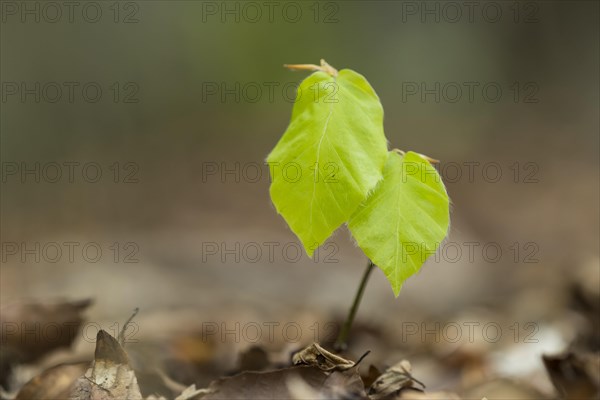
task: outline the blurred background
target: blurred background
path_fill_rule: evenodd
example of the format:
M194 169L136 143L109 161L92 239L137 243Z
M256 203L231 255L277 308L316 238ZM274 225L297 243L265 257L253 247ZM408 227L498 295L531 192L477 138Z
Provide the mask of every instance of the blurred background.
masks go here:
M223 339L218 333L210 351L193 361L198 368L219 355L219 364L193 376L202 383L236 367L239 353L254 344L280 351L301 347L316 339L331 340L327 322L341 323L367 262L343 226L313 261L300 252L299 242L270 203L268 169L263 162L289 123L296 85L308 74L284 69L283 63L318 63L321 57L338 69L350 68L363 74L377 92L385 110L385 129L391 147L420 152L442 161L438 166L452 201L452 225L447 242L404 287L397 300L380 270L373 274L360 309L350 349L356 355L372 349L371 362L381 369L407 357L413 364L413 373L429 387L476 395L493 378L519 378L529 385L509 390L553 393L539 356L563 351L583 341L585 351L598 351L598 321L587 313L599 307L599 4L589 1L480 2L344 1L247 2L239 1L157 1L52 3L3 1L1 33L1 229L2 255L0 300L3 306L14 302L94 299L86 318L105 329L123 322L139 306L135 337L141 343L157 343L161 357L172 337L201 332L208 322L236 331L235 323L298 323L303 337L293 341L285 334L253 343L240 331ZM93 342L79 338L75 345L77 354L91 354ZM468 340L466 321L478 323L474 341ZM448 329L462 327L458 342ZM495 324L488 333L480 330L488 323Z

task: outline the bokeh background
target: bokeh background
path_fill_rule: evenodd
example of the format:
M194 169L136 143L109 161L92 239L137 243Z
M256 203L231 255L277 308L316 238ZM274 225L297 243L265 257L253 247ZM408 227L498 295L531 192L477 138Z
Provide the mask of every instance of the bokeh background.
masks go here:
M480 376L532 377L536 390L552 391L538 355L564 350L583 332L599 332L572 307L571 288L582 287L597 301L599 280L599 5L594 1L474 2L450 2L358 1L235 2L187 1L80 2L71 15L65 3L2 2L1 37L1 147L2 169L1 212L2 257L0 302L4 305L15 301L94 298L87 318L105 327L122 322L139 306L137 339L169 338L175 332L198 331L204 322L294 321L304 329L303 341L278 340L278 348L299 347L309 341L313 323L340 322L350 303L366 262L344 227L335 234L317 262L294 254L298 242L270 203L268 170L263 161L289 123L295 87L307 74L283 69L283 63L318 63L322 57L338 69L351 68L365 75L380 97L385 111L385 129L391 147L420 152L442 161L439 167L453 203L450 238L437 259L429 260L418 275L409 280L396 300L381 271L374 272L359 313L353 352L373 349L372 362L384 366L412 356L415 375L435 388L468 387L486 380ZM486 364L485 373L458 377L438 365L459 347L445 336L421 338L422 323L446 325L458 321L494 322L503 328L501 341L480 340L464 352ZM249 346L248 340L219 340L225 366L234 366L237 352ZM257 243L263 254L257 261L240 249ZM407 339L401 334L407 323L417 324L419 332ZM81 249L90 244L103 254L86 258ZM94 346L80 339L77 347L83 354ZM271 259L266 242L278 243ZM217 244L217 254L207 253L207 244ZM66 243L77 243L70 259ZM537 344L523 340L534 331Z

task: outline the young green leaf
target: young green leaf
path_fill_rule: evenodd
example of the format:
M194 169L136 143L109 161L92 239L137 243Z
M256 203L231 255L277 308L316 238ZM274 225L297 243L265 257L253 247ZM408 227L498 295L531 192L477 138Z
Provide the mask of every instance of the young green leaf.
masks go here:
M429 255L433 254L447 233L449 222L449 200L440 176L430 163L418 154L409 151L405 156L390 151L384 171L384 177L372 194L351 217L348 226L359 246L372 261L383 270L391 285L395 295L398 296L403 282L409 277L418 271Z
M363 76L351 70L341 70L336 78L322 71L314 73L302 82L299 88L290 123L285 133L267 159L271 173L270 196L278 212L282 215L293 232L299 237L309 256L342 224L346 222L380 180L387 155L387 144L383 130L383 110L377 95Z

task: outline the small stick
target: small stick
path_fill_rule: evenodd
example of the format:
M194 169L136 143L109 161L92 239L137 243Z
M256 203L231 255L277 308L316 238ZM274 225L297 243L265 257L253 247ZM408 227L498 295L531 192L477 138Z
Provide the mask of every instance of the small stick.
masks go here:
M338 73L337 69L328 64L324 59L321 59L320 65L310 64L284 64L284 67L291 70L310 71L321 71L327 73L333 77L337 77Z
M122 347L126 346L125 345L125 333L129 324L130 324L139 311L139 307L136 307L133 313L125 323L122 329L119 334L118 339L118 340Z

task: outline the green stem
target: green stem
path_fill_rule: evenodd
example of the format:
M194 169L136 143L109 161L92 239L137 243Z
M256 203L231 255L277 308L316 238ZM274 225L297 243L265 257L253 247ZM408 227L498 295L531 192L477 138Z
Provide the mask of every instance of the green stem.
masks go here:
M349 334L351 328L362 297L369 277L371 272L375 266L369 259L367 267L363 275L360 285L356 294L351 308L334 345L335 351L342 351L346 349L347 345L347 338Z

